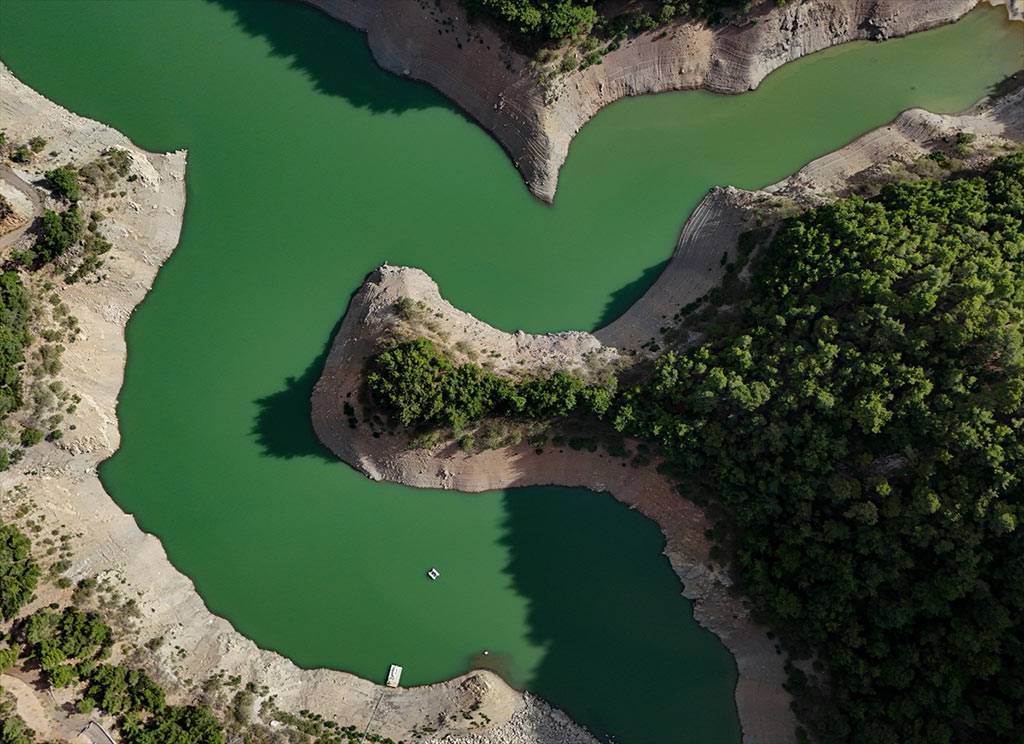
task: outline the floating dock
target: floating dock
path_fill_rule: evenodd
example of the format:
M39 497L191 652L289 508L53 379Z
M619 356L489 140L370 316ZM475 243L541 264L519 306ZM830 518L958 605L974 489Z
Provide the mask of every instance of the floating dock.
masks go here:
M404 667L392 664L389 670L386 683L388 687L396 688L399 686L401 677Z

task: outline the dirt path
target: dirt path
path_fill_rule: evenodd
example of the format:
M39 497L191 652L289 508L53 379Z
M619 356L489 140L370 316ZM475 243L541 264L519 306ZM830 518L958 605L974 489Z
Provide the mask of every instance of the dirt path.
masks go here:
M30 201L32 211L31 215L21 215L26 218L23 223L12 230L0 236L0 249L5 249L16 244L31 227L35 219L43 214L42 200L36 188L23 179L8 166L4 163L0 168L0 179L22 193Z

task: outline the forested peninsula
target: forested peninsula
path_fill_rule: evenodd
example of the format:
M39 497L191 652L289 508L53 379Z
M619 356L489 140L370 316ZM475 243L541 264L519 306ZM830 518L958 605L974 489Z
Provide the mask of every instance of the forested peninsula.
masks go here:
M804 736L827 742L906 742L1011 741L1024 723L1024 534L1018 525L1024 516L1024 340L1021 335L1024 312L1024 152L993 160L987 171L888 184L875 197L849 196L784 219L773 236L748 234L721 287L685 309L663 348L598 383L554 369L545 377L490 373L471 361L456 365L423 339L390 340L368 360L367 393L384 430L406 429L418 444L432 430L465 443L489 416L592 431L597 438L629 436L692 498L698 492L714 521L715 556L728 563L757 620L773 629L788 654L789 685ZM527 390L543 390L545 404L524 403ZM534 434L537 450L560 444Z

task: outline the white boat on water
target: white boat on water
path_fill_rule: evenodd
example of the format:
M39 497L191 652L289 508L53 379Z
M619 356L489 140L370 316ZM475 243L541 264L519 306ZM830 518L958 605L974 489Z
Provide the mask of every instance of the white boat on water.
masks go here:
M427 573L427 576L432 580L436 580L440 577L440 572L436 568L432 567Z

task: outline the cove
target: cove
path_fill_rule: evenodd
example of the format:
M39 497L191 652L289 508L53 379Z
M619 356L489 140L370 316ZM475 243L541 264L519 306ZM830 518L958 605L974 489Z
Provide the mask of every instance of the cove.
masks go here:
M420 266L432 274L451 302L502 328L544 330L599 327L627 307L657 275L689 210L712 184L761 187L914 105L938 111L962 110L1021 64L1020 30L1006 22L1004 9L979 9L958 24L885 44L851 44L790 64L741 97L683 93L628 100L611 106L582 131L570 154L553 208L532 199L499 146L431 89L377 70L360 34L309 9L290 4L192 0L33 2L0 0L0 56L26 83L78 113L109 123L152 151L189 147L189 199L182 242L128 328L129 363L119 410L124 446L103 468L104 483L119 504L162 540L174 564L193 579L209 606L250 637L306 666L335 666L382 682L389 662L402 663L408 684L435 682L471 668L485 648L508 681L546 697L578 720L623 744L739 741L734 705L735 665L714 637L696 625L664 556L657 527L603 495L568 489L526 489L475 496L408 489L366 480L321 449L309 427L307 399L349 295L380 261ZM432 564L444 573L435 585L422 578Z

